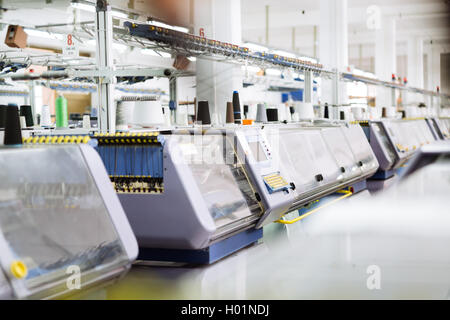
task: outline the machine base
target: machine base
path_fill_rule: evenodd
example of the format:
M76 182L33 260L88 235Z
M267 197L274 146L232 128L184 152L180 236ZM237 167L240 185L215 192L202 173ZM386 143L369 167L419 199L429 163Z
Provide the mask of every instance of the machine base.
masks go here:
M349 187L350 191L354 194L362 191L367 189L367 181L365 180L358 182L354 184Z
M162 261L181 262L197 264L211 264L247 246L258 241L263 235L263 228L258 229L252 229L244 231L214 244L206 248L197 250L181 249L169 249L147 248L139 248L139 253L138 260Z
M382 180L369 180L368 183L368 190L372 193L374 193L390 187L391 186L397 181L398 177L394 175L390 177L390 178Z
M373 176L368 179L371 180L386 180L394 176L396 171L394 170L383 171L379 170Z

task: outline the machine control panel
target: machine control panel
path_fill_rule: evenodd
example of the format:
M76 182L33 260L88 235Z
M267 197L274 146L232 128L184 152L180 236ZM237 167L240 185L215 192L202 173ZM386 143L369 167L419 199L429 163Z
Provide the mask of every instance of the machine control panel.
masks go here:
M281 167L279 156L275 154L275 149L270 145L263 129L257 128L236 130L237 148L240 160L245 162L245 168L249 175L250 179L259 193L264 209L264 213L256 227L261 227L280 218L288 210L295 198L293 190L295 186L289 179Z
M288 191L288 189L292 187L291 186L279 173L275 173L273 174L267 175L263 177L265 183L270 194L271 194L278 191Z

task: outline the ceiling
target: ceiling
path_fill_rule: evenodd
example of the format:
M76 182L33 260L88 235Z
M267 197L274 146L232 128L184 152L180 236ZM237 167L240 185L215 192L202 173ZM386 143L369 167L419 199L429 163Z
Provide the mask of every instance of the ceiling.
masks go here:
M297 52L312 56L320 44L313 39L319 39L320 25L320 0L241 0L242 10L242 36L244 40L260 43L265 43L266 4L269 6L269 46ZM400 46L413 36L420 36L429 43L432 39L434 44L444 45L447 49L450 45L450 0L348 0L348 18L349 46L360 46L373 47L375 42L375 31L368 30L366 26L366 10L369 5L378 5L384 15L392 16L396 18L397 39ZM74 20L73 9L70 5L70 0L0 0L1 7L11 9L0 14L0 20L5 22L31 26L52 23L69 23ZM173 6L175 2L184 8L183 13L185 17L189 16L189 0L164 0L167 6ZM94 19L94 14L86 11L79 11L78 21L88 21ZM130 0L109 0L113 5L126 9ZM136 8L142 4L149 5L157 0L134 0ZM294 27L295 31L294 42L292 35ZM362 50L370 55L370 51Z
M316 40L320 31L320 0L315 0L242 0L242 30L244 40L260 43L265 43L266 35L266 6L269 6L269 45L306 54L313 55L314 51L314 30L316 25ZM349 45L360 45L373 46L375 42L375 31L368 30L366 26L366 10L368 6L373 5L379 6L383 15L391 16L396 18L397 42L406 42L408 38L415 36L424 38L426 40L434 40L434 43L449 43L450 37L450 0L348 0L348 19ZM293 42L293 31L295 27L295 39ZM320 45L316 41L316 46Z

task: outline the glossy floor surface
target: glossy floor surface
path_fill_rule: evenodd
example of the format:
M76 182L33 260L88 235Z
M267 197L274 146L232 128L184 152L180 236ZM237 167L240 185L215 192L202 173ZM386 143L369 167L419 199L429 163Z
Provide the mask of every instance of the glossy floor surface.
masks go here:
M367 299L450 299L450 293L450 196L450 165L448 161L430 166L414 174L402 183L396 184L385 191L374 194L364 191L315 213L293 225L272 224L264 228L264 239L257 244L242 250L210 266L151 266L135 265L125 277L113 285L82 295L83 299Z

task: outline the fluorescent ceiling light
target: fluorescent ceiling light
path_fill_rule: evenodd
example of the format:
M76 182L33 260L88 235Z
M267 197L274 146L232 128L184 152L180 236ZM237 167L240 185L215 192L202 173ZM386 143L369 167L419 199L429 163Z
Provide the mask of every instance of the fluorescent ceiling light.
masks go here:
M94 3L92 3L85 1L72 1L71 4L72 7L81 10L95 13L96 12L96 8ZM123 18L128 18L128 14L126 12L113 9L111 11L111 15L116 17Z
M153 21L151 20L146 23L152 24L152 25L160 27L177 31L185 33L188 33L189 31L189 29L184 27L170 25L157 21Z
M85 2L72 1L71 4L72 7L80 10L87 11L95 13L96 11L96 9L93 3L92 4L84 3Z
M63 38L63 36L59 34L51 34L45 31L31 29L25 28L25 30L24 30L29 36L45 38L52 39L62 40Z
M141 53L145 55L149 55L158 57L171 58L171 54L164 52L155 52L154 50L150 49L141 49Z
M194 62L198 59L195 57L188 57L188 61L189 60L193 62Z
M248 42L244 44L246 45L245 46L249 48L250 50L254 51L258 51L262 52L264 51L268 51L268 48L261 45L254 43Z

